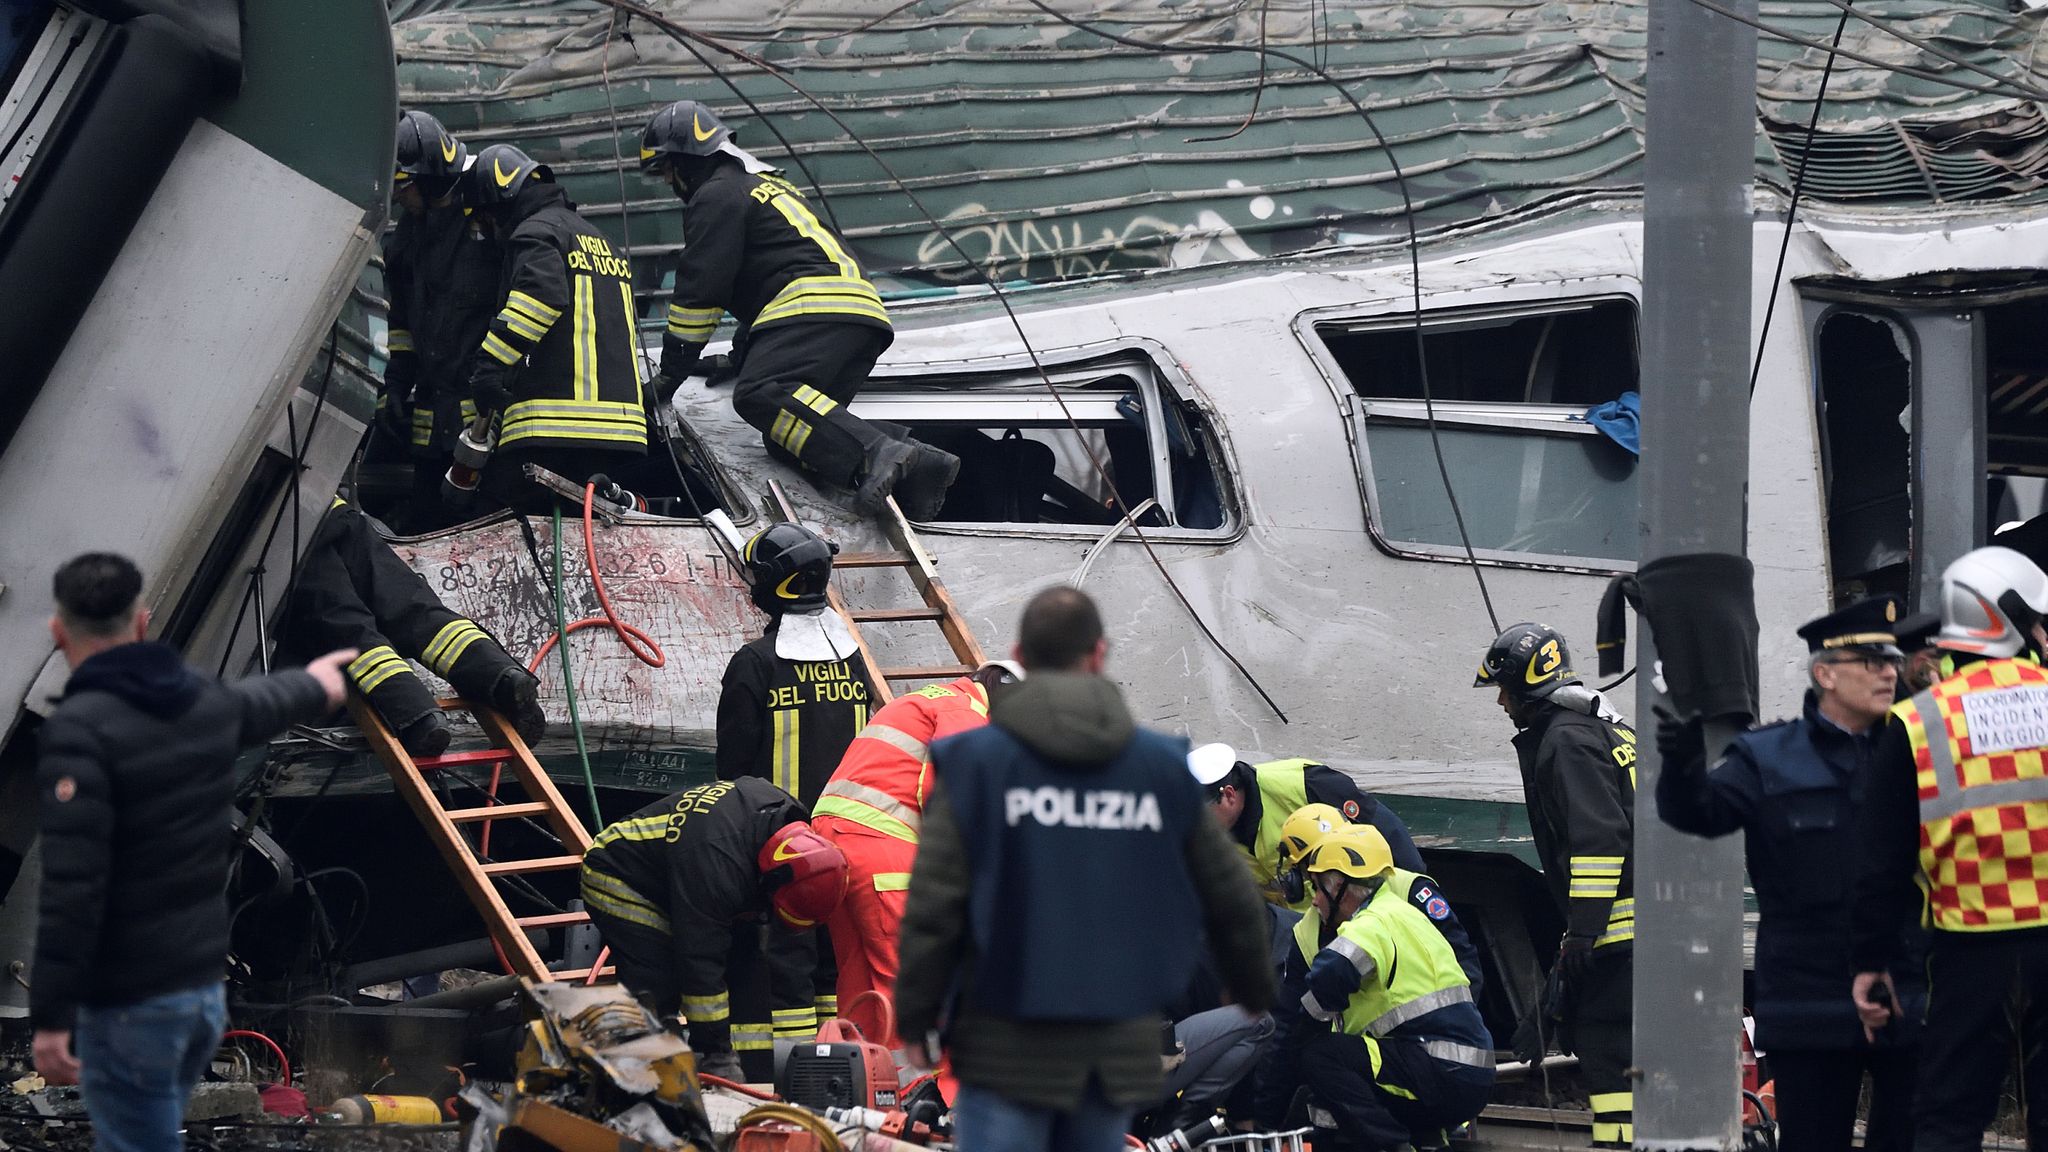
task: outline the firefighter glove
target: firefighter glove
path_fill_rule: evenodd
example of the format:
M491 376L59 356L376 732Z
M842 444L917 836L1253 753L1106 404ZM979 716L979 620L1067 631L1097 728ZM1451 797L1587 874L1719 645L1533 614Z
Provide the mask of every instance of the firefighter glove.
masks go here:
M406 444L411 440L411 406L402 399L387 392L380 397L375 412L375 424L379 431L395 443Z
M1566 981L1570 983L1577 983L1584 977L1590 967L1594 949L1594 937L1574 934L1566 936L1561 945L1557 961Z
M667 382L667 391L673 392L675 386L692 373L704 346L702 343L686 341L672 332L664 334L659 374L662 379Z
M402 404L410 400L417 380L419 359L415 352L401 351L392 354L384 372L382 381L383 393L398 400Z
M472 381L472 396L478 413L502 412L513 403L514 398L509 390L499 380L488 378L480 378Z
M1664 771L1695 772L1703 765L1705 755L1702 720L1697 715L1683 720L1660 705L1655 708L1657 716L1657 747Z

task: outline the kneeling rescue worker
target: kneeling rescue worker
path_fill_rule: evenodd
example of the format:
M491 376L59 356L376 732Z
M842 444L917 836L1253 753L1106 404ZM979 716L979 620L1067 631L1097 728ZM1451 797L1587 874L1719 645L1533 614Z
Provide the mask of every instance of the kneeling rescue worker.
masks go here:
M1321 804L1309 804L1297 810L1282 826L1279 848L1281 866L1278 879L1283 897L1290 908L1300 905L1306 912L1310 899L1306 867L1315 850L1332 834L1344 834L1354 827L1337 808ZM1458 919L1440 885L1433 877L1403 868L1397 862L1389 880L1399 892L1434 923L1458 957L1458 962L1468 979L1472 996L1476 1002L1483 988L1482 967L1475 947Z
M736 318L734 405L737 414L761 432L769 455L803 468L826 484L854 490L856 510L872 515L892 492L910 519L934 519L959 469L959 458L851 415L848 407L894 334L882 300L840 238L820 221L794 186L732 141L732 132L705 105L685 99L658 112L642 132L641 170L667 182L684 202L684 248L668 319L657 388L664 403L692 369L726 311Z
M1400 883L1385 839L1371 826L1352 826L1328 832L1305 864L1313 906L1295 927L1296 955L1290 956L1277 1013L1280 1060L1292 1059L1312 1094L1310 1109L1318 1152L1391 1149L1444 1143L1443 1134L1476 1117L1486 1104L1494 1080L1492 1044L1459 959L1429 910L1416 907ZM1288 1080L1261 1082L1257 1113L1261 1127L1278 1128L1285 1119Z
M847 865L841 852L812 831L798 802L767 781L751 777L702 785L663 799L600 831L584 857L581 896L611 951L622 983L658 1015L671 1016L681 1007L701 1072L757 1082L773 1079L773 1033L814 1035L818 1023L812 997L813 928L835 910L844 892Z

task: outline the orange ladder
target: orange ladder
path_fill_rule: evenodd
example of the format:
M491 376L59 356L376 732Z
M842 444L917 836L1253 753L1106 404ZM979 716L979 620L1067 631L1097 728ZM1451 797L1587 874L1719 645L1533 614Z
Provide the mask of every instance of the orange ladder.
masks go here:
M551 971L527 935L530 930L562 928L590 922L586 912L572 912L522 916L514 915L498 885L505 879L533 874L579 870L591 838L519 735L495 710L457 698L437 701L442 711L467 711L478 721L491 747L414 759L378 714L359 695L351 694L349 706L354 719L478 913L512 974L540 981L586 979L592 970ZM532 821L546 828L560 850L557 854L506 859L483 854L494 820ZM466 767L489 768L494 774L493 788L484 789L453 771L445 775L484 793L486 802L476 807L447 808L428 780L428 772ZM527 799L508 803L496 797L495 777L508 767ZM464 830L472 827L483 830L474 843ZM614 969L606 966L596 972L599 979L611 975Z
M894 684L909 681L950 679L972 673L985 662L982 651L938 575L933 562L893 497L888 497L880 522L894 551L841 553L834 558L835 570L896 568L905 572L922 599L923 607L849 608L834 581L827 593L829 604L847 624L867 667L877 708L895 698ZM884 667L879 664L861 625L921 621L936 622L957 662L951 664ZM782 520L800 524L781 485L771 479L768 485Z

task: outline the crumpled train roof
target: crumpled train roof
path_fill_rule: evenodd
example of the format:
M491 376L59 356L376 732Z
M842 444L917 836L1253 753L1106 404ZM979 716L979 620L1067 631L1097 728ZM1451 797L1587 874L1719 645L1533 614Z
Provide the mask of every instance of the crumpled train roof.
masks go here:
M402 100L435 113L473 144L510 140L551 165L587 214L641 257L640 288L656 295L652 256L677 250L682 222L671 193L636 172L637 133L651 112L675 98L703 99L737 127L740 143L776 164L822 203L872 275L898 291L978 282L979 277L862 146L873 147L973 259L1002 278L1039 280L1267 257L1333 247L1400 243L1403 202L1385 151L1332 85L1293 64L1252 54L1157 53L1112 43L1016 0L665 0L654 7L679 24L770 61L845 121L849 135L779 77L701 46L695 54L656 28L591 0L393 0ZM1642 180L1646 0L1437 0L1342 7L1318 0L1049 0L1074 19L1146 41L1273 46L1318 63L1367 107L1401 165L1425 235L1439 235L1636 193ZM1758 179L1782 187L1809 161L1806 194L1832 212L1883 212L1970 201L2037 201L2048 166L2048 125L2033 102L1971 92L1839 58L1812 148L1804 140L1826 54L1764 36L1758 75ZM1860 0L1857 7L1987 69L2042 86L2033 64L2044 16L1968 0ZM1987 81L1852 17L1842 45L1884 60L1983 83ZM1813 40L1832 38L1840 10L1820 0L1765 3L1761 19Z

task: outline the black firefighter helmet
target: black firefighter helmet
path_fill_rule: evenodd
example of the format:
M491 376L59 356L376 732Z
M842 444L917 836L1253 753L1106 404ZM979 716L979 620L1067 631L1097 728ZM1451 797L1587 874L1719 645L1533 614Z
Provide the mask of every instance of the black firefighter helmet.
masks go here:
M439 200L452 191L465 169L469 156L466 146L449 132L435 117L425 111L411 110L401 114L396 133L394 186L412 183L427 200Z
M465 176L462 186L463 204L474 209L489 210L509 204L531 181L553 182L553 174L549 167L534 160L518 148L507 144L493 144L480 150Z
M1489 646L1474 682L1474 687L1503 687L1512 698L1527 700L1547 698L1559 687L1576 680L1565 638L1554 629L1540 623L1518 623L1504 630Z
M678 156L710 156L732 137L732 131L705 105L693 100L679 100L657 112L643 130L639 154L641 171L659 174Z
M743 546L742 557L752 581L751 597L757 608L776 618L789 611L810 612L824 608L836 546L801 525L786 522L773 524L752 536Z

